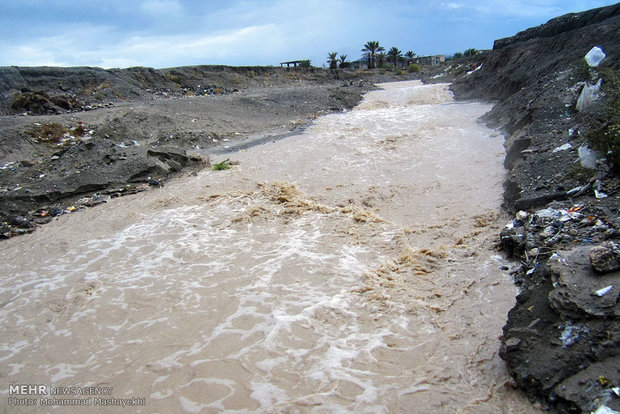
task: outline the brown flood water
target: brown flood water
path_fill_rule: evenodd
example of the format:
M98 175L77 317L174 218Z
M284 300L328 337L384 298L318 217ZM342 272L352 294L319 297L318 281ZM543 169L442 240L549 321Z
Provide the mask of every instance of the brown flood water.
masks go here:
M527 399L509 387L509 379L498 353L502 325L517 293L509 277L498 269L503 261L492 248L497 235L503 176L503 136L475 122L491 106L478 103L455 103L446 86L403 82L382 85L352 111L321 117L303 134L229 155L241 163L229 171L203 171L196 176L180 178L160 189L116 200L98 208L64 216L31 234L1 243L2 274L0 280L0 406L3 412L118 412L125 399L141 405L124 409L144 413L262 412L267 413L535 413ZM9 384L40 384L49 387L91 387L108 395L14 395ZM51 399L90 399L90 407L40 405ZM14 397L36 399L37 408L16 407Z

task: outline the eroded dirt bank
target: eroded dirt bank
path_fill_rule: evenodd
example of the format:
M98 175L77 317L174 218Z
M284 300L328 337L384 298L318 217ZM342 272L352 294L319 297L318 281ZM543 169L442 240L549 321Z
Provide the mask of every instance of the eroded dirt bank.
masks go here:
M501 245L515 260L513 271L521 292L505 327L501 353L519 386L540 397L559 412L589 412L604 406L620 411L620 401L614 388L620 384L620 331L618 298L620 294L619 207L620 125L620 86L618 74L620 67L620 4L559 17L539 27L529 29L513 37L496 41L494 49L479 55L467 62L456 62L437 79L453 79L452 89L460 99L490 99L497 105L484 117L488 124L503 129L507 135L505 167L510 171L504 186L504 207L516 217L501 231ZM595 45L607 55L597 67L588 66L584 57ZM600 90L591 89L593 100L583 99L584 89L600 82Z

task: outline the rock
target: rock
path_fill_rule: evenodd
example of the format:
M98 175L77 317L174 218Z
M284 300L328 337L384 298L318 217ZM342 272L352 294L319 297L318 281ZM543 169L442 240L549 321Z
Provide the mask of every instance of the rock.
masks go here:
M19 228L26 229L30 228L33 226L31 222L26 218L21 216L15 216L13 217L12 217L9 223L10 224Z
M518 221L522 222L526 220L528 218L529 214L526 212L521 210L521 211L518 212L515 217Z
M620 272L611 272L605 275L597 275L590 265L588 255L588 248L581 246L567 252L561 252L562 261L550 261L549 267L551 272L554 287L549 294L549 302L551 306L558 314L567 319L620 317L620 306L617 299L620 288L614 288L604 296L595 295L597 291L610 285L620 287Z
M608 242L601 245L590 248L589 253L589 257L592 268L597 272L602 273L608 273L620 269L620 250L613 242Z
M612 383L616 384L620 383L620 355L607 358L603 361L594 363L585 369L567 378L557 385L554 390L557 396L567 401L573 401L583 413L592 412L602 405L608 403L610 407L615 410L620 410L620 400L613 394L611 389L603 384L599 380L600 376L609 379Z

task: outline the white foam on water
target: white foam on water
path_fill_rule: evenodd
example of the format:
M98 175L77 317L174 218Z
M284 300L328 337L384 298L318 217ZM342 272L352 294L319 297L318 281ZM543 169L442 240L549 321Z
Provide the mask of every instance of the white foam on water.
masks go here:
M156 191L126 202L125 224L83 242L42 253L37 259L6 260L6 276L0 280L0 323L6 335L0 344L0 359L7 368L3 381L19 383L29 380L75 386L90 382L112 384L116 395L144 396L149 399L146 412L375 412L498 412L515 401L497 385L507 378L495 356L503 317L489 318L510 308L514 295L508 280L500 284L480 235L484 226L472 228L476 214L499 208L502 176L502 138L474 121L490 107L482 103L454 104L447 86L408 82L382 85L352 111L323 117L300 135L235 154L242 161L238 168L217 173L209 171L158 190L184 202L168 207L159 206ZM20 258L19 251L37 243L38 231L0 253L1 257ZM94 227L118 213L112 202L95 210L110 211L92 222ZM511 412L530 412L520 399Z

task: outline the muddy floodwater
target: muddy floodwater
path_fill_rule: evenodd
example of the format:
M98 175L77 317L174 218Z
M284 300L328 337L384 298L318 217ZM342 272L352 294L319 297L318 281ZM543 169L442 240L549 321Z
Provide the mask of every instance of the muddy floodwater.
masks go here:
M106 205L64 216L30 234L0 244L0 406L3 412L119 412L121 404L135 404L125 412L170 413L262 412L267 413L534 413L531 403L513 389L498 353L501 329L517 294L509 276L501 271L502 259L495 251L504 173L502 136L476 122L491 107L483 103L455 103L446 84L424 86L419 81L383 84L352 111L321 117L302 134L227 155L214 156L214 163L227 158L240 163L225 171L205 171L169 182L164 188L111 201ZM17 395L11 384L38 384L47 387L43 395ZM15 406L15 398L36 400L37 407ZM90 400L90 407L78 407L79 400ZM64 390L74 395L49 395Z

